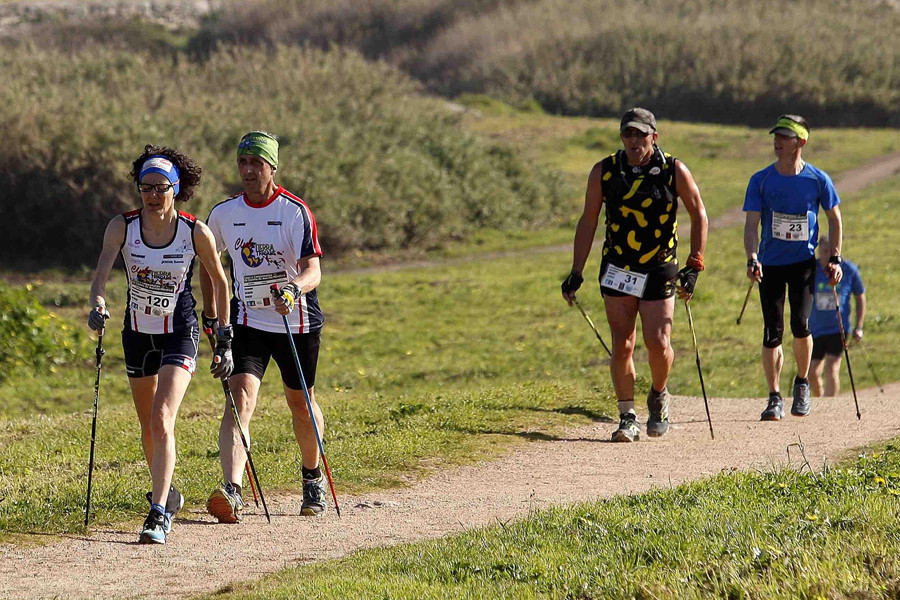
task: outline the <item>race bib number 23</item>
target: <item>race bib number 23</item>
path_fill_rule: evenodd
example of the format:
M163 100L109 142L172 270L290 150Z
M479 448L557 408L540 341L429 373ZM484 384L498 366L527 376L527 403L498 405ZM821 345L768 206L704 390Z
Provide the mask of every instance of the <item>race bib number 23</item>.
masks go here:
M797 241L805 242L809 240L809 228L808 219L806 214L789 214L774 212L772 222L772 234L775 239L792 242Z

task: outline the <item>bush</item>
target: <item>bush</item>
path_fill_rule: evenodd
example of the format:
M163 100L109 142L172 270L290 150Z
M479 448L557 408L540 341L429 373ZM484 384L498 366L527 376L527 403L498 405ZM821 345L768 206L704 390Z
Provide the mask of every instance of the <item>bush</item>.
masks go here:
M241 190L233 152L242 134L257 127L276 133L282 141L278 181L308 201L317 218L326 253L428 246L463 237L476 228L529 228L555 221L568 207L569 193L554 176L524 162L507 149L488 146L461 131L457 117L439 102L421 97L414 82L391 66L368 62L354 52L276 47L271 50L241 48L216 52L200 63L162 56L94 48L71 54L33 48L12 50L0 56L0 68L6 76L0 92L0 128L14 143L0 148L0 202L7 218L0 222L0 249L5 255L28 257L16 266L27 268L27 261L71 265L94 264L106 223L112 215L140 204L139 196L128 179L130 164L147 142L178 147L205 168L197 199L180 208L204 218L213 204Z
M328 47L335 43L353 46L369 57L389 60L448 98L467 93L489 93L515 106L536 99L546 110L556 113L614 117L632 105L646 104L668 118L766 125L781 112L799 112L816 125L900 126L900 76L896 68L900 55L895 33L900 29L900 10L886 1L804 0L788 3L778 0L642 0L624 3L611 0L505 0L453 2L446 0L370 0L351 12L360 3L350 1L260 0L251 3L230 3L206 23L191 45L196 48L212 48L216 43L269 44L279 41Z
M27 289L13 287L0 281L0 383L8 378L13 372L31 368L38 369L50 368L88 356L86 337L83 332L72 327L54 314L47 311L29 294Z

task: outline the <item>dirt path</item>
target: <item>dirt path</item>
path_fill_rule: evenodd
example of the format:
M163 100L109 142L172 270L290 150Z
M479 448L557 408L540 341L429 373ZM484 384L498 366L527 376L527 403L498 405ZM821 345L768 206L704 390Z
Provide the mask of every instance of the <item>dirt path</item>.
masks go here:
M672 408L673 428L666 437L626 445L608 443L613 424L597 423L569 431L559 439L532 442L498 461L442 472L411 487L362 497L342 497L343 517L338 519L332 511L317 521L298 516L300 500L294 496L272 497L270 503L274 521L268 526L261 512L252 511L240 526L216 525L200 508L180 514L166 547L137 546L135 531L99 530L89 538L67 536L59 543L37 548L0 546L0 598L93 598L132 597L179 598L192 593L207 592L296 564L339 557L361 549L431 538L528 514L529 509L663 488L730 469L769 469L790 464L799 466L799 454L794 451L789 464L786 448L801 439L809 462L817 467L855 447L900 435L900 411L895 410L900 384L892 384L883 395L874 389L859 394L864 418L857 422L851 396L814 402L813 414L804 419L789 417L781 423L760 423L757 418L764 403L761 399L714 399L710 406L717 439L710 440L702 399L677 397Z
M213 591L231 583L254 579L292 565L342 556L361 549L438 537L469 528L526 515L530 509L644 491L654 487L665 487L730 469L767 469L788 464L786 448L801 439L810 463L819 468L824 458L833 460L849 449L900 435L900 413L895 407L900 384L892 384L881 394L876 388L859 393L864 418L857 422L851 396L815 402L811 417L763 424L757 420L763 403L761 399L713 399L710 404L717 440L710 441L702 399L678 398L672 408L673 429L667 437L625 445L608 443L613 424L597 423L567 432L566 436L548 441L533 441L498 461L443 472L407 488L359 497L341 497L344 515L340 520L333 512L316 521L298 516L300 499L292 494L269 498L274 522L268 525L261 513L251 512L240 526L219 526L199 508L181 513L166 547L138 546L135 530L97 530L89 537L65 536L57 543L31 548L0 544L0 598L117 598L134 597L181 598L189 594ZM844 194L900 171L900 153L894 153L846 174L836 186ZM740 211L733 211L711 223L716 228L731 224L728 219L741 219Z

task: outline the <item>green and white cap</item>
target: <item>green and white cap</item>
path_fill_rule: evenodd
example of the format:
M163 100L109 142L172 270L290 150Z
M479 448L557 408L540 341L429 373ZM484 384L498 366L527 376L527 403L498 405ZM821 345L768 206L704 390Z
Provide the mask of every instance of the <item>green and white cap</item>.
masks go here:
M258 130L252 131L243 136L237 148L237 154L238 158L242 155L246 154L258 156L270 164L273 168L277 168L278 164L278 153L279 145L275 136L267 132Z
M809 136L809 130L797 120L802 118L795 115L781 115L774 127L770 130L769 134L777 134L799 138L803 140L808 140Z

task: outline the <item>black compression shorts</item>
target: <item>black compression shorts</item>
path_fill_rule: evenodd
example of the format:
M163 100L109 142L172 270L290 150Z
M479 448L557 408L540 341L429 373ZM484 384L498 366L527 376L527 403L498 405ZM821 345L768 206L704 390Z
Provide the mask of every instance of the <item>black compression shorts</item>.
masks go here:
M826 354L834 356L840 357L843 351L843 345L840 333L828 334L814 337L813 344L812 359L817 360L821 360Z
M128 378L138 378L157 375L162 365L173 365L185 369L192 376L195 371L199 345L199 326L195 323L186 327L164 334L151 334L133 331L127 326L122 331L122 339Z
M775 348L781 345L784 331L784 305L786 288L791 311L790 320L791 331L794 338L804 338L811 335L808 322L813 300L816 265L816 259L812 258L803 262L786 265L768 266L763 264L763 276L759 286L760 299L764 322L764 333L763 346L769 348Z
M265 374L270 358L274 359L279 368L284 384L292 390L301 390L302 386L298 374L292 351L286 333L273 333L242 325L234 325L234 336L232 347L234 367L233 375L244 374L252 374L261 380ZM292 335L297 351L306 384L310 388L314 386L315 382L320 341L320 330L308 333Z

